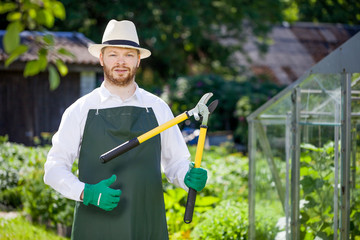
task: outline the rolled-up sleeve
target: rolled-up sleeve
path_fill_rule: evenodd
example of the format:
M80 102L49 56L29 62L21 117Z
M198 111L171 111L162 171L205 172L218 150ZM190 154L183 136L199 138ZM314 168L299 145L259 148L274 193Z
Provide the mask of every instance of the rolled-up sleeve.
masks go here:
M185 175L188 170L189 164L191 157L188 149L184 139L177 124L161 133L161 162L164 173L170 183L182 188L187 191L188 189L184 182ZM168 121L174 118L174 117L169 107L167 105L162 108L162 115L157 116L159 123L159 125Z
M47 160L44 167L45 171L44 178L44 182L66 197L80 202L80 196L84 188L84 184L72 172L72 167L75 160L78 156L82 133L80 125L80 120L73 108L69 108L64 113L58 130L53 137L52 142L52 147L48 153Z

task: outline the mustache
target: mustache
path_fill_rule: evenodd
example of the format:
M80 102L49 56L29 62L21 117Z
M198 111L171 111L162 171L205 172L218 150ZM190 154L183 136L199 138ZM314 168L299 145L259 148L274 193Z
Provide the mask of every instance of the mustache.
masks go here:
M127 66L120 66L118 65L113 67L112 66L111 70L120 69L125 69L131 71L131 68Z

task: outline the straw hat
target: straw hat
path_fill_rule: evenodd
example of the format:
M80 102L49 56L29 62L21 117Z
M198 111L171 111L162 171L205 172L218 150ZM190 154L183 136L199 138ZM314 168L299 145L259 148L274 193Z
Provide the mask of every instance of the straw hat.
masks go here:
M152 53L148 50L140 47L137 33L136 28L133 22L127 20L119 21L114 20L110 20L105 29L102 40L102 44L93 44L89 45L88 49L91 55L95 57L99 58L100 54L102 48L109 46L114 47L118 47L138 49L140 52L140 58L143 59L149 57Z

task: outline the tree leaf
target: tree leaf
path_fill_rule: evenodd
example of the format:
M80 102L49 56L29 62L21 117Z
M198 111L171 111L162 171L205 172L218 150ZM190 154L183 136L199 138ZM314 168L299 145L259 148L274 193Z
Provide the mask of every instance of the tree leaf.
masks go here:
M196 203L197 206L209 206L219 201L220 199L216 197L210 196L206 196L204 197L199 197Z
M41 62L37 60L34 60L27 62L24 70L24 77L33 76L39 73L40 71L41 66Z
M67 75L68 71L68 69L64 62L60 59L57 59L56 61L56 65L58 69L59 73L60 71L61 76L63 76Z
M49 78L50 90L52 91L56 89L59 86L60 82L60 77L56 69L53 65L51 65L48 67L49 73Z
M35 20L37 15L37 11L36 10L32 8L33 9L29 9L28 12L28 14L31 19Z
M10 22L16 21L20 20L22 15L21 12L10 12L9 14L8 12L6 19Z
M320 152L323 150L319 148L318 148L315 146L311 144L307 143L302 143L301 146L302 150L303 149L311 150L316 152Z
M7 12L10 12L16 9L17 8L17 4L13 2L8 2L10 3L0 3L0 14L3 14Z
M12 51L11 55L9 56L5 62L5 66L7 67L13 62L18 59L18 57L24 53L28 50L28 46L24 45L20 44L22 45L19 45L16 49Z
M19 46L20 42L20 35L19 35L22 29L21 23L18 21L16 21L9 24L6 30L6 32L3 38L3 42L4 48L6 53L11 54L12 50L13 51Z
M37 59L39 66L39 70L40 72L45 70L47 66L48 63L46 55L47 54L43 55L45 54L40 54L39 57L38 61Z
M304 176L302 180L300 180L300 184L301 184L304 190L304 194L309 194L314 191L316 187L315 186L315 180L310 176Z
M52 11L55 17L60 18L58 19L64 20L66 17L66 12L64 6L61 2L56 2L58 1L54 2L53 1L52 7Z
M44 25L49 28L53 27L55 19L54 18L54 17L50 11L45 9L41 9L37 14L37 15L36 19L39 24Z
M76 56L72 53L66 49L65 48L61 48L57 50L58 53L62 55L67 56L74 58L76 58Z

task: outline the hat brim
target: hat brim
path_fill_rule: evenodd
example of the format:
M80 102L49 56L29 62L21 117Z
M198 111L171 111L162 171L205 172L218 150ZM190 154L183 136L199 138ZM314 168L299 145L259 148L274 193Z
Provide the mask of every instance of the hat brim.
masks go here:
M88 50L93 57L99 58L100 57L101 49L105 47L113 47L128 48L135 49L140 51L140 59L143 59L149 57L151 54L152 53L148 50L144 48L140 48L127 45L118 45L100 44L91 44L90 46L89 44Z

